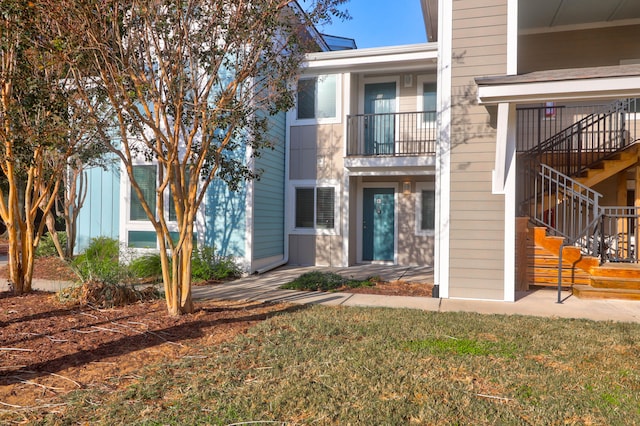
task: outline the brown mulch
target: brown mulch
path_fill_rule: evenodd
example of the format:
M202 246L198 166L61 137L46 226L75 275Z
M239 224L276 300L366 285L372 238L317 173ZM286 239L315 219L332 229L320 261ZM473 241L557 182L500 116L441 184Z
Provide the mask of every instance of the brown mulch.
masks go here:
M432 297L433 284L417 283L413 283L400 280L399 281L387 282L378 282L375 286L369 287L345 288L338 290L342 292L362 294L374 294L396 296Z
M37 292L22 296L15 296L5 292L0 294L0 406L0 424L3 410L23 411L27 408L46 407L60 402L59 396L74 390L95 387L114 391L140 378L137 374L144 366L159 362L167 362L179 358L203 356L201 348L228 341L270 315L298 308L289 305L252 302L209 301L196 303L196 313L175 317L168 316L165 301L138 303L121 308L107 309L61 305L53 294Z
M100 309L89 306L74 306L61 304L54 294L38 292L22 296L15 296L7 292L0 292L0 424L4 416L19 413L37 413L43 410L59 409L60 396L74 390L96 387L111 391L115 391L140 378L137 372L145 366L155 363L169 362L179 358L204 356L202 349L230 340L271 315L300 308L291 305L235 301L208 301L196 302L196 312L178 317L168 317L165 300L139 303L112 309ZM354 293L431 297L431 284L396 282L380 282L376 286L342 290ZM41 258L36 260L34 274L35 278L76 280L76 276L64 262L57 258ZM6 267L0 270L0 277L7 275Z
M34 270L33 277L37 279L42 279L78 282L78 276L71 268L67 262L57 257L44 257L42 258L37 258L34 263ZM8 267L5 265L0 268L0 277L6 279L9 275Z

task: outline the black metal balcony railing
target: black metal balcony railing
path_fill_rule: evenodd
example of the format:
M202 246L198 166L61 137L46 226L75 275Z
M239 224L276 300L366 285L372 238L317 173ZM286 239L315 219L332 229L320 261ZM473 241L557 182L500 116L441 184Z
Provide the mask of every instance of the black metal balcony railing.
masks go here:
M348 126L347 143L347 156L411 156L435 154L436 148L436 112L432 111L422 112L390 113L349 115L347 119Z
M626 132L625 137L632 141L640 138L640 129L637 123L640 119L640 104L637 99L626 99L608 103L603 103L587 105L556 106L552 105L537 107L517 107L517 150L522 153L530 150L570 129L577 135L580 135L576 123L582 123L582 137L583 141L610 140L616 136L615 131L620 130Z
M579 176L583 171L629 146L638 139L636 99L626 99L616 101L604 108L600 112L589 114L560 131L537 144L532 148L525 152L524 156L530 164L528 168L535 168L537 164L542 163L550 165L564 174L572 177Z

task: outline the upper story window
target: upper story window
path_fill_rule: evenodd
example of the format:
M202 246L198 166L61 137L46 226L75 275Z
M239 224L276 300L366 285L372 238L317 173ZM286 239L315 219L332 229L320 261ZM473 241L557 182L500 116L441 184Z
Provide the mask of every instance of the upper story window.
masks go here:
M423 124L432 125L436 124L437 114L437 84L434 77L426 76L420 76L418 79L418 105L419 111L425 112L422 121Z
M337 75L320 75L311 77L301 77L298 83L296 110L296 121L307 121L320 123L325 122L339 122L339 80Z

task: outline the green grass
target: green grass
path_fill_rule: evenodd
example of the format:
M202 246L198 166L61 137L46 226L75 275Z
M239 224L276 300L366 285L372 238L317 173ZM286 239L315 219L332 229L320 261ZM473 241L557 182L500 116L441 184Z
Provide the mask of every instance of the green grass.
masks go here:
M283 424L508 424L560 425L567 424L640 424L640 370L636 367L640 354L640 324L631 324L462 313L440 313L405 310L313 306L270 318L228 343L203 349L206 359L180 360L170 365L150 366L142 379L120 392L78 391L69 400L70 408L64 418L51 413L43 422L65 424L228 424L255 421Z

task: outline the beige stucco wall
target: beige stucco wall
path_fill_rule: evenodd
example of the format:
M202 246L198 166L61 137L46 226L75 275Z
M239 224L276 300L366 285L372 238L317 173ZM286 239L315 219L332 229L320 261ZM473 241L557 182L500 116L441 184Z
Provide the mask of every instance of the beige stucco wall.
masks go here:
M492 195L492 172L495 160L496 130L485 106L478 106L476 100L477 88L473 77L485 75L505 75L507 70L507 13L506 0L453 0L452 81L451 173L449 272L450 280L449 297L492 299L504 300L504 230L504 195Z
M350 264L357 263L358 225L362 221L358 216L358 194L362 192L361 182L374 182L397 183L401 189L401 183L408 180L412 182L411 195L398 194L398 241L397 250L399 263L403 265L433 265L434 241L433 236L416 235L415 182L434 178L425 176L391 177L354 177L348 180L349 187L347 191L341 186L345 184L344 151L344 122L333 124L305 125L292 124L290 128L289 180L329 180L338 182L341 188L335 199L340 208L340 220L347 222L347 236L343 235L344 231L342 225L337 226L339 235L313 235L293 233L289 235L289 263L295 265L339 266L347 259ZM400 112L416 111L418 106L418 77L429 72L420 73L366 74L353 73L349 75L350 99L348 106L344 101L342 107L343 115L360 113L361 102L360 91L364 82L371 81L398 81L399 98L398 102ZM343 256L345 243L344 238L348 238L348 257ZM343 207L347 201L349 205L349 213L344 212ZM405 78L408 74L408 79L409 85L405 85ZM343 195L346 191L348 201Z
M291 126L290 139L289 180L335 180L341 183L343 170L343 123L331 124L296 126ZM291 234L289 238L290 264L299 265L339 266L343 260L342 235L305 235ZM336 194L336 203L342 206L341 189ZM341 230L339 223L337 228Z
M628 59L640 59L640 25L628 25L630 26L613 27L566 32L556 32L539 34L521 35L518 40L518 72L522 73L541 70L619 65L621 60Z
M290 148L290 161L289 178L294 180L305 179L315 180L320 179L341 179L343 168L343 153L344 139L342 134L344 125L338 124L295 126L291 127Z

